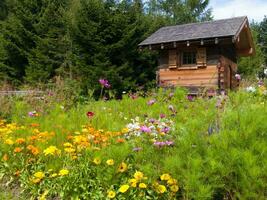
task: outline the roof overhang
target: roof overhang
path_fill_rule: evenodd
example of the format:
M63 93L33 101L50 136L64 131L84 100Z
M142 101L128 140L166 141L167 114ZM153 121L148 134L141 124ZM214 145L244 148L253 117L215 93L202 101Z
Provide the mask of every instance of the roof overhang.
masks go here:
M242 21L240 21L238 25L240 27L237 27L237 23L235 26L229 24L229 26L234 27L235 27L235 31L230 34L226 35L217 35L213 37L192 38L185 40L172 40L161 42L154 41L152 42L146 42L147 40L144 41L138 45L140 49L144 48L148 48L151 50L164 49L175 48L180 46L203 45L219 45L230 44L235 46L236 52L238 56L250 56L255 54L255 47L254 45L251 31L249 27L249 23L247 17L241 17Z
M253 40L252 34L250 29L249 26L248 20L246 19L239 29L239 30L235 36L233 41L236 49L237 55L241 57L244 56L244 57L249 56L255 55L255 46Z

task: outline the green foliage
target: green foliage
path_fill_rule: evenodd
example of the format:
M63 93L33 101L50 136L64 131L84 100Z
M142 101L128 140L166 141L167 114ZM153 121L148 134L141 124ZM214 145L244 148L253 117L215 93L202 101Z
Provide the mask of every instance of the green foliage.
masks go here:
M138 85L147 88L154 84L156 65L156 54L148 51L138 51L138 44L150 34L163 25L200 21L210 18L210 13L207 9L208 1L200 1L158 2L154 6L152 2L144 2L140 0L129 1L79 0L72 1L66 0L42 0L38 1L28 0L7 0L1 1L0 8L1 13L0 20L1 31L0 36L0 81L10 83L15 86L19 86L25 83L35 86L41 83L47 83L59 76L64 79L66 78L77 81L82 89L83 95L89 90L94 91L95 98L99 96L101 88L97 83L98 79L105 78L109 80L112 85L110 90L119 97L124 90L135 90Z
M226 97L223 107L216 107L216 98L210 99L198 98L191 101L187 100L185 91L178 89L172 92L168 90L161 90L152 95L135 99L125 96L119 101L90 101L76 106L62 107L66 102L57 95L38 99L30 101L25 99L13 99L10 114L10 121L23 125L23 129L10 131L1 124L0 129L1 136L0 141L1 150L0 155L2 159L6 153L9 160L2 160L0 167L0 175L10 182L9 189L14 185L19 185L23 195L39 198L48 190L47 198L55 198L106 199L108 190L115 190L117 199L213 199L220 200L229 198L236 199L265 199L267 189L266 180L267 174L266 135L267 125L265 121L267 113L265 87L259 87L257 92L248 92L241 90ZM72 141L69 136L83 136L85 126L94 127L101 135L111 131L121 132L132 119L138 117L141 125L145 119L157 119L161 113L174 122L174 129L168 133L174 140L174 145L159 148L154 146L152 141L144 136L128 139L122 135L109 138L107 145L97 147L92 144L85 149L77 150L77 159L73 160L64 150L63 143ZM157 181L162 184L166 184L158 178L164 173L168 173L174 178L178 180L179 191L171 197L170 188L166 185L168 192L160 195L156 193L153 184ZM129 191L124 194L117 191L122 184L128 184L136 170L143 172L147 178L143 181L149 186L146 190L130 187ZM15 147L26 148L30 136L38 134L39 136L52 133L53 137L48 137L44 140L34 143L40 150L39 155L30 157L32 162L27 159L30 155L24 148L22 153L14 153ZM61 155L54 155L44 156L44 150L51 144L62 150ZM38 185L32 182L33 174L38 171L45 172L45 177ZM8 145L6 139L16 140L18 138L25 138L27 143ZM69 169L69 175L63 176L51 177L53 173L57 173L62 169ZM123 162L127 163L127 170L122 173L118 173L118 166ZM35 109L39 111L39 117L29 117L28 112ZM94 116L88 119L86 115L88 111L94 112ZM114 159L114 165L106 165L108 159ZM93 163L95 158L99 158L102 162L98 164ZM152 99L156 100L153 105L148 105L147 102ZM86 138L92 137L93 131L85 134ZM118 138L123 138L125 142L121 143L116 142ZM141 147L141 151L133 151L133 147ZM31 124L40 124L40 127L31 128ZM21 171L19 176L13 175L17 170ZM172 105L176 112L170 111L170 105Z
M253 24L255 25L252 25L252 33L253 39L255 46L255 51L256 51L255 55L248 57L243 57L238 60L238 71L243 75L246 77L250 77L254 78L256 74L257 75L263 72L264 56L265 54L260 43L260 41L258 41L258 38L260 34L259 30L259 26L257 24Z

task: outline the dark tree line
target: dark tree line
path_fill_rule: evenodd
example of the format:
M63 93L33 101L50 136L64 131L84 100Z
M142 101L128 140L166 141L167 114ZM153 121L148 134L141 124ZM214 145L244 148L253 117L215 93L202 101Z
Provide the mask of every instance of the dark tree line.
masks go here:
M91 89L99 89L98 78L106 78L111 82L113 90L117 92L151 84L155 78L156 54L148 51L139 51L137 47L140 42L161 26L208 20L212 18L211 11L208 7L209 0L151 0L147 1L137 0L0 0L0 81L11 84L17 87L24 84L28 84L33 86L55 81L55 77L59 77L70 82L74 82L84 91Z

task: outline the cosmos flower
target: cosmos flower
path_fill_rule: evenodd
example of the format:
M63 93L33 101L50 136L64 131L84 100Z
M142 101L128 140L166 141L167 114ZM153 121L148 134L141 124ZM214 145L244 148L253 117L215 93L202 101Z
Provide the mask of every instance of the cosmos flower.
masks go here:
M99 79L99 83L100 83L102 87L109 88L112 86L110 85L108 80L104 79Z
M241 80L241 75L239 74L235 74L236 81L237 79L238 81Z
M144 125L140 127L140 129L142 132L149 133L151 132L151 129L148 127Z
M152 99L148 101L147 103L148 105L152 105L157 101L155 99Z

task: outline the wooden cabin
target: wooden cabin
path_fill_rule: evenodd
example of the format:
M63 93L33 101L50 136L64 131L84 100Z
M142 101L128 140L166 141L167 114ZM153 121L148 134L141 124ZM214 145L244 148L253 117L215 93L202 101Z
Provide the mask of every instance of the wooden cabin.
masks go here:
M246 16L227 19L197 23L163 27L161 28L139 44L139 49L148 48L159 52L157 79L159 86L181 86L189 88L193 91L200 88L212 89L213 91L233 89L238 86L238 81L235 76L237 72L237 58L240 56L250 56L254 54L255 50L248 20Z

